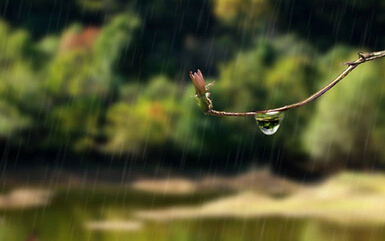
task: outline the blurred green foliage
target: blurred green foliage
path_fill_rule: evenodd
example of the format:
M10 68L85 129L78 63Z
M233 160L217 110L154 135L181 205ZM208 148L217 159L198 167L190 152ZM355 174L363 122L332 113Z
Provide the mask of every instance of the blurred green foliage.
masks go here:
M270 2L266 0L214 0L214 12L217 17L226 24L231 25L238 28L242 31L252 31L263 26L266 22L271 21L275 17L272 13Z
M134 1L106 0L78 1L31 1L27 4L20 0L0 4L0 142L4 146L10 143L18 150L40 151L64 149L76 153L95 153L133 157L164 156L182 165L186 160L196 164L205 161L222 163L225 168L232 169L231 163L253 160L264 160L284 158L301 162L311 160L334 163L343 161L354 167L366 167L385 164L385 151L382 147L385 142L385 106L382 96L385 85L380 81L385 72L381 60L361 66L323 97L306 107L287 112L282 128L275 136L267 138L260 133L253 119L217 118L202 115L193 99L194 90L188 79L188 71L200 68L208 82L216 80L211 90L214 108L219 110L242 111L271 108L303 100L327 83L343 70L340 63L356 59L355 52L384 47L385 38L377 31L385 26L385 1L366 1L364 5L343 1L317 1L217 0L213 1L155 0Z

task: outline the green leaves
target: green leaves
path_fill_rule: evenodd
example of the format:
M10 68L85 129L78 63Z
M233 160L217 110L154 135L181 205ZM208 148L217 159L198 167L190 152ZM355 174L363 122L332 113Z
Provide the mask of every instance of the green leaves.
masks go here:
M21 113L19 109L15 106L3 100L0 100L0 139L11 139L20 135L20 132L32 126L33 121L31 117Z
M106 143L102 146L102 150L111 153L124 153L137 154L148 146L163 146L168 142L172 141L175 130L175 126L181 116L181 107L178 103L178 94L176 85L163 76L158 76L151 80L147 87L142 93L134 93L136 95L131 98L122 98L122 100L114 104L108 109L106 117L106 125L104 129L104 133L106 138ZM129 89L133 88L134 92L138 90L137 85L127 85L125 92L130 93Z

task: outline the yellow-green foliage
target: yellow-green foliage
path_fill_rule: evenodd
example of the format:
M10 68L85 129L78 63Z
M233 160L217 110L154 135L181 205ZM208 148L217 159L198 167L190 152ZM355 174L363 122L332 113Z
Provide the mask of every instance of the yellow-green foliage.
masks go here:
M58 97L61 96L75 96L98 94L106 88L98 87L96 81L92 77L92 55L84 50L80 49L78 50L73 50L69 52L58 55L52 63L49 76L46 80L46 88L51 94Z
M133 15L118 15L110 23L105 26L97 37L89 48L75 48L59 52L51 63L48 77L46 79L46 87L54 96L73 96L96 95L105 95L109 90L113 81L113 73L114 67L123 49L128 47L132 38L132 33L139 25L139 20ZM84 29L78 25L73 25L63 34L63 38L74 33L79 33Z
M133 32L140 26L140 20L135 14L131 13L124 14L118 15L112 19L110 23L103 28L98 39L96 40L95 45L94 62L95 60L95 73L103 78L111 78L112 72L115 68L116 64L118 64L119 58L130 46L132 41L133 36Z
M264 91L264 86L266 70L266 63L264 63L267 54L265 44L262 43L253 50L245 53L241 53L232 61L222 66L219 78L212 90L218 100L214 100L214 108L225 108L231 110L243 111L261 107L261 102L263 102L263 95L257 94Z
M97 99L79 99L61 106L56 106L48 115L51 134L48 140L48 144L53 146L58 145L70 144L72 149L78 151L83 151L95 147L93 143L99 129L98 123L100 116L101 107Z
M11 138L18 135L24 129L31 127L32 123L32 119L29 115L22 112L18 107L21 106L26 109L30 108L39 98L29 99L38 92L38 82L34 79L34 75L30 63L25 59L27 56L26 49L30 43L30 38L27 32L21 30L11 31L8 25L4 22L0 20L0 109L0 134L1 138Z
M32 120L30 117L26 116L21 113L20 112L17 107L3 100L0 100L0 138L8 138L13 137L11 136L15 134L17 135L22 130L26 128L31 126L32 122Z
M370 127L370 133L371 137L369 145L380 155L380 162L385 164L385 150L384 146L385 140L385 103L383 98L385 91L385 84L383 80L383 76L385 75L385 64L383 61L376 63L376 71L378 75L377 82L369 86L365 86L365 88L370 88L370 91L375 94L373 97L371 93L369 93L370 99L374 99L373 104L372 102L374 115L370 117L370 112L361 114L367 117L364 118L372 118L373 122L369 123Z
M50 127L52 134L48 139L50 143L48 145L56 145L69 144L72 150L82 151L92 148L96 148L95 139L101 132L102 127L99 122L103 117L106 106L103 102L112 95L115 78L113 71L115 64L121 53L123 48L130 44L132 31L140 24L134 16L121 15L116 17L102 29L96 39L87 42L89 46L80 48L76 46L72 48L64 49L59 49L48 67L47 75L44 80L44 87L53 105L47 114L50 121ZM84 29L79 25L72 25L63 35L63 41L69 36L81 33ZM117 111L121 114L121 109L117 110L112 107L111 112ZM138 123L139 129L140 130L142 123ZM141 106L136 109L140 110Z
M142 101L134 105L126 103L118 103L111 107L107 115L107 120L108 122L106 132L108 139L107 150L115 152L136 152L145 145L150 144L161 144L166 141L170 132L170 122L167 111L160 103L149 101Z
M265 21L267 17L271 17L269 15L271 7L269 1L263 0L214 0L214 12L216 17L222 21L231 25L238 26L246 30L254 30L256 26L261 26L263 21Z
M137 98L127 102L120 101L109 108L106 119L107 119L106 134L108 140L105 149L109 152L117 152L136 153L148 145L161 145L170 140L173 129L180 107L177 102L176 96L177 90L175 85L163 77L157 77L151 81L148 88Z
M22 60L20 59L25 53L25 51L28 46L30 39L29 35L26 31L22 30L18 30L12 31L7 24L0 19L0 58L1 62L7 61L12 62L16 60Z
M277 60L271 68L270 68L266 77L266 82L265 84L267 89L272 91L270 95L272 106L281 106L287 104L296 102L300 100L306 99L310 94L309 87L314 81L309 79L309 74L305 72L310 68L312 64L309 56L303 55L299 55L297 56L285 56Z

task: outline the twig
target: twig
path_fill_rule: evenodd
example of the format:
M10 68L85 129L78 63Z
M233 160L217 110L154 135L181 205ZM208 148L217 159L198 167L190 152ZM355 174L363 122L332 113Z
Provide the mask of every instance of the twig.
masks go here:
M283 111L300 107L309 103L316 99L328 91L351 72L359 65L366 62L385 57L385 50L383 51L362 53L358 53L359 57L358 59L352 62L348 62L343 64L349 66L345 70L334 79L327 85L306 99L302 101L281 107L270 109L257 111L241 112L233 112L221 111L213 110L212 108L208 108L204 113L214 116L236 116L241 117L250 116L254 116L258 114L270 112Z

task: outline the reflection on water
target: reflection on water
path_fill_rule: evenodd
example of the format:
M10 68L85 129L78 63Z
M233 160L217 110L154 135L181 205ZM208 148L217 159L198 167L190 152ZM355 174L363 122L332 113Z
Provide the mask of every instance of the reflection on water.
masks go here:
M159 221L153 220L142 220L135 214L137 210L148 209L156 209L169 206L186 204L191 205L198 205L215 197L215 195L204 194L206 195L175 196L169 197L162 195L144 194L136 191L102 190L94 191L75 190L58 193L47 207L32 207L22 210L9 209L1 211L0 228L0 240L16 241L27 240L32 236L36 240L56 240L60 241L77 240L91 240L104 241L117 240L158 241L173 240L177 241L194 240L207 241L252 240L296 240L303 241L340 240L344 241L357 240L385 240L385 226L372 224L367 226L355 224L345 225L327 221L307 218L270 217L236 218L207 218L175 219Z

